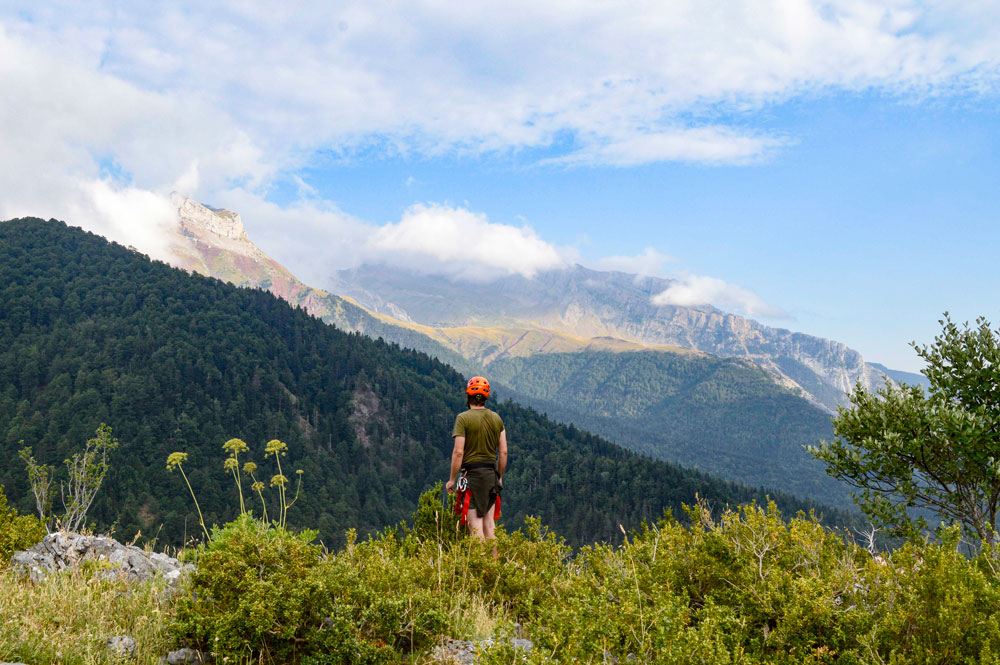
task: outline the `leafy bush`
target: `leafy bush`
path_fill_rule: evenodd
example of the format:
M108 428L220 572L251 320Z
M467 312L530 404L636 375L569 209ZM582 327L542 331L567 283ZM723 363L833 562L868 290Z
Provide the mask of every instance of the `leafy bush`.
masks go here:
M315 532L294 533L272 525L267 525L245 514L222 528L214 528L211 540L197 555L197 569L191 579L191 592L178 600L175 634L180 640L193 643L236 661L289 662L299 657L303 642L322 620L323 585L317 574L320 548L310 543L316 536Z
M8 506L6 497L3 491L4 487L0 484L0 565L4 565L9 562L15 551L28 549L38 543L44 538L46 531L44 526L39 519L31 515L19 515L13 507Z

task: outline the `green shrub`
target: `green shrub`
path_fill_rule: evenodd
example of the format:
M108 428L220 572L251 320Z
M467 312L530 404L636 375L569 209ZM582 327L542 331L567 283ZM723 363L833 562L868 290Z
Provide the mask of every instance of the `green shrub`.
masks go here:
M454 543L464 531L453 512L451 505L442 504L443 485L439 480L434 487L420 495L416 512L414 513L412 534L419 538L444 543ZM447 497L448 504L455 500L449 493Z
M291 662L299 658L309 634L321 626L323 585L317 574L320 552L319 546L311 544L316 532L294 533L272 525L267 525L245 514L223 527L213 529L212 539L198 554L196 572L192 575L190 592L179 599L174 633L180 640L198 645L232 661Z
M47 533L44 526L39 519L31 515L19 515L13 507L8 506L6 497L3 491L4 487L0 484L0 565L6 565L16 551L28 549L41 541Z
M690 525L667 518L628 535L622 545L596 544L575 553L534 519L512 533L497 529L498 560L479 541L440 529L449 511L440 504L440 487L422 497L411 529L389 529L358 544L349 532L345 549L325 556L304 536L260 524L246 516L218 531L200 555L191 590L179 600L176 635L232 661L283 662L329 665L422 662L442 637L469 639L496 638L478 661L483 664L644 662L659 663L738 663L746 665L904 663L992 663L1000 652L1000 550L989 547L975 557L962 554L955 531L938 543L908 544L891 553L875 555L803 514L785 521L774 507L748 506L716 516L698 506L689 511ZM513 634L517 621L536 646L530 655L517 650L502 637Z

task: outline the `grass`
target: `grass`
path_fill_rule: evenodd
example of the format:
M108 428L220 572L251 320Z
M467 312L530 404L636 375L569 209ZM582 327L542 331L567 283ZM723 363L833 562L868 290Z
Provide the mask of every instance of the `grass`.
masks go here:
M81 570L49 575L41 584L19 579L10 568L0 570L0 661L30 663L34 665L60 664L75 665L118 663L122 661L107 651L105 647L108 638L120 635L132 636L137 645L134 663L155 665L173 647L167 628L173 611L164 582L129 583L121 579L101 579L94 566Z

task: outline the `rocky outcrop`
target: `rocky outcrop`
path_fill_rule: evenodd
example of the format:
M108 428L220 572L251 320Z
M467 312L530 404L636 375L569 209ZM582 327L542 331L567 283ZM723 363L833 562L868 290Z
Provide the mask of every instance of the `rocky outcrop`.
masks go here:
M137 646L135 639L128 635L119 635L108 639L105 647L107 652L116 659L130 659L134 657L136 652Z
M98 564L101 576L109 578L123 576L130 581L144 581L160 574L169 581L177 580L184 573L194 568L193 564L185 564L162 553L148 552L134 546L124 545L109 537L57 532L46 536L43 541L26 551L15 552L12 561L13 570L37 582L52 572L74 569L84 562L92 561Z

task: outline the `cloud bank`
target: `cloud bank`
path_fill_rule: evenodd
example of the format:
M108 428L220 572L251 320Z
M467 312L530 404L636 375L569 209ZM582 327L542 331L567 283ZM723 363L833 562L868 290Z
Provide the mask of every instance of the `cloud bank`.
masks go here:
M632 273L638 277L655 276L663 276L665 265L677 261L674 257L661 253L652 247L646 247L642 252L633 256L623 256L619 255L604 257L598 260L593 267L599 270Z
M769 305L753 292L713 277L692 275L688 275L683 277L664 291L652 297L653 304L658 305L696 306L710 304L725 310L735 311L750 317L779 318L787 318L788 314L779 308Z
M544 241L528 226L521 227L489 222L485 216L464 209L434 204L417 204L408 209L398 223L382 226L373 233L365 249L365 258L373 262L383 262L429 272L461 275L463 279L485 281L501 275L516 274L531 278L539 271L564 266L558 249Z
M345 263L358 255L442 266L459 265L468 254L460 229L475 228L506 254L503 265L471 249L476 266L527 275L555 264L562 249L549 246L529 229L493 223L467 210L430 204L414 206L396 223L379 230L314 197L304 182L297 200L277 207L267 199L275 183L292 181L319 154L357 160L381 155L438 156L533 153L560 167L633 166L666 160L714 165L752 163L788 146L788 138L762 124L769 108L789 100L841 93L873 93L899 98L997 93L1000 76L1000 5L914 0L752 0L649 2L511 2L463 5L429 0L278 5L261 1L226 3L31 2L14 0L0 7L0 192L0 218L28 215L63 218L163 257L167 194L173 191L240 211L264 248L308 275L321 273L320 263ZM710 278L692 278L661 296L665 302L728 301L749 311L768 311L747 292ZM284 231L291 226L317 229L325 247L299 245Z

